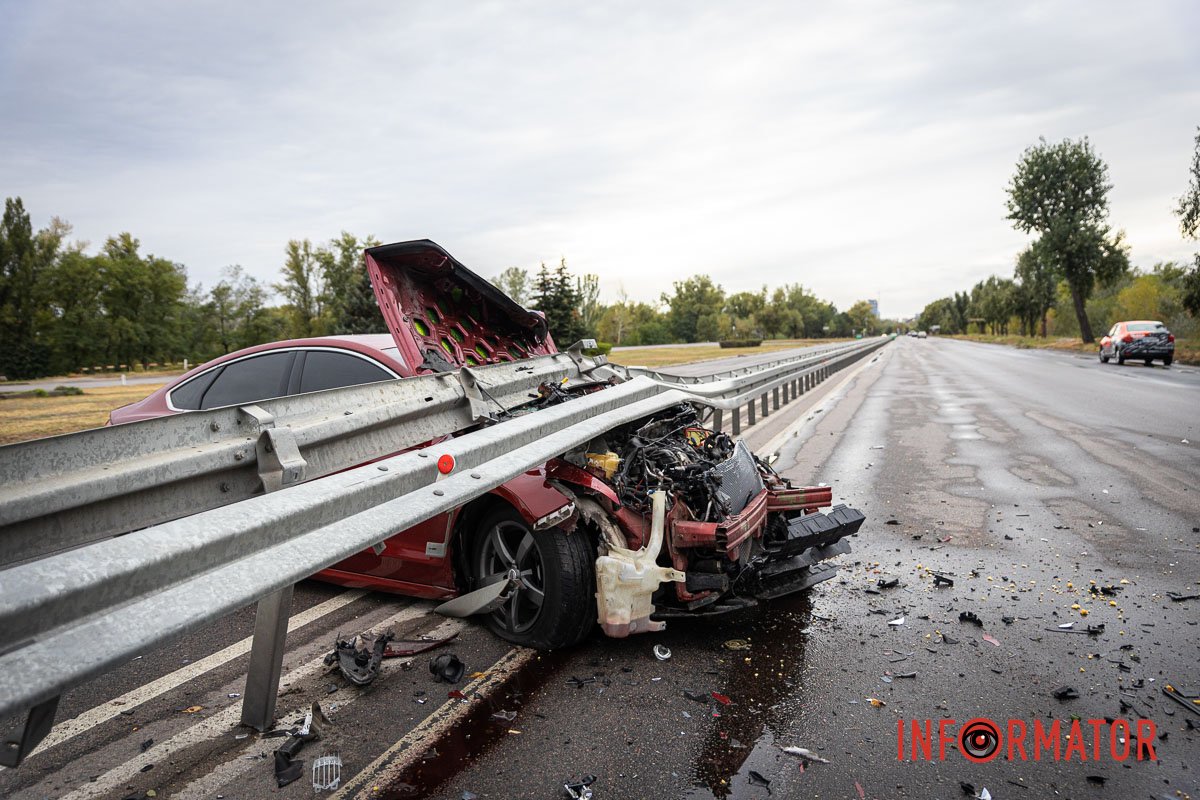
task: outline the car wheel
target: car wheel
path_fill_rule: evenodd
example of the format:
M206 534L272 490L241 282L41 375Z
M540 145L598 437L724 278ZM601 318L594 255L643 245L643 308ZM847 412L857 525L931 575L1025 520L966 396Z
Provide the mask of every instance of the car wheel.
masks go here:
M1173 362L1173 356L1167 356L1163 360L1164 367L1170 367Z
M1101 363L1107 364L1111 358L1104 353L1102 346L1099 351L1099 359Z
M1124 365L1125 361L1124 355L1121 349L1117 347L1116 351L1117 365Z
M1152 366L1153 360L1154 359L1144 359L1144 362L1146 366Z
M534 531L514 509L507 507L494 512L485 518L474 538L471 561L473 587L478 588L509 576L517 580L500 607L486 616L486 622L493 632L511 642L540 649L552 649L576 644L588 635L596 621L594 565L595 551L588 536L580 532L567 532L555 527Z

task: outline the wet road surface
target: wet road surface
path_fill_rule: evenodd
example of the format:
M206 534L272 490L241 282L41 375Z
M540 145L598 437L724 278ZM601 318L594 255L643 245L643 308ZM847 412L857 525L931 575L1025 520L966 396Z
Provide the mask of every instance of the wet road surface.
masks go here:
M1168 682L1188 694L1198 686L1200 600L1173 601L1170 596L1200 593L1200 456L1200 370L1102 366L1091 359L948 341L903 339L749 432L750 444L779 451L778 469L801 483L830 483L836 500L862 508L868 519L836 577L804 595L724 618L671 623L665 634L610 641L597 635L577 649L542 656L507 646L476 625L444 620L405 599L304 583L292 613L331 604L330 611L289 636L279 715L286 726L317 699L335 720L322 742L306 745L302 757L338 752L344 760L342 797L562 798L562 782L594 774L596 798L964 797L963 782L998 798L1197 796L1200 715L1162 693ZM0 794L17 797L312 797L309 776L281 789L274 783L270 753L278 744L236 726L244 655L121 711L0 775ZM389 624L403 635L460 631L452 648L467 664L466 698L447 698L451 687L431 681L424 657L386 662L382 677L362 691L319 664L335 635ZM1008 760L972 764L950 743L937 761L939 720L1041 721L1082 719L1088 761ZM67 696L60 721L120 702L154 679L248 635L252 614L247 610ZM1155 761L1094 759L1092 719L1152 719ZM932 760L897 760L897 724L932 722ZM779 748L804 747L830 763L806 763ZM658 642L671 648L671 660L657 661L650 650ZM954 586L934 587L933 571L950 577ZM1069 686L1079 698L1056 700L1053 692ZM981 626L958 619L964 611L978 616Z

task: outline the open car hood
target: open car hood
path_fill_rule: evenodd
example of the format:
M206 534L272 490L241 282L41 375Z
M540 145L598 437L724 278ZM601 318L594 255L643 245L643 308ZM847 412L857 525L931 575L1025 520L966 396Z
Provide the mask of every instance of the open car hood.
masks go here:
M372 247L365 251L366 263L373 289L384 318L404 358L418 373L450 371L462 367L509 361L558 352L542 315L525 309L485 279L472 272L431 240L416 240Z

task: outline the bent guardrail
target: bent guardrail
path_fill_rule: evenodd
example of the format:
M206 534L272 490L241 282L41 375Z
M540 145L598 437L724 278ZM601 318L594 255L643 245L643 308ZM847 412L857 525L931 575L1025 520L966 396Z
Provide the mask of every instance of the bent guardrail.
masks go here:
M339 459L357 458L357 463L469 428L488 416L487 404L514 399L553 375L582 380L610 378L620 369L570 353L449 375L431 376L258 404L256 409L230 409L137 424L50 440L46 460L59 468L54 478L73 488L64 499L42 491L30 502L6 480L0 502L0 542L7 550L10 532L27 557L0 572L0 716L30 710L19 738L5 742L0 763L15 767L50 730L62 692L256 600L259 604L242 715L242 723L263 729L272 722L293 583L439 513L453 509L530 469L611 429L683 401L709 406L716 416L783 394L786 399L884 344L872 340L734 378L682 388L639 376L588 395L340 472ZM73 540L65 529L54 543L73 548L45 554L30 543L30 531L61 528L93 506L116 503L135 504L151 490L166 498L183 479L176 461L195 464L194 451L203 451L202 465L251 460L252 444L258 495L97 542L99 525ZM165 481L134 465L156 451L146 442L120 442L118 476L105 485L97 457L73 471L69 462L71 445L138 438L144 429L168 446L159 460L176 468ZM254 418L259 425L210 443L169 437L169 432L194 435L196 424ZM343 427L331 418L338 402L373 398L380 402ZM0 447L0 462L27 487L36 482L36 466L15 464ZM456 471L439 480L436 455L454 455ZM294 480L276 480L269 468L297 469L296 456L305 463ZM23 456L38 455L36 443L19 446ZM415 411L396 398L420 398ZM260 413L270 415L276 427L265 427ZM333 472L295 487L298 479ZM206 486L221 479L206 472ZM343 436L355 446L334 444Z

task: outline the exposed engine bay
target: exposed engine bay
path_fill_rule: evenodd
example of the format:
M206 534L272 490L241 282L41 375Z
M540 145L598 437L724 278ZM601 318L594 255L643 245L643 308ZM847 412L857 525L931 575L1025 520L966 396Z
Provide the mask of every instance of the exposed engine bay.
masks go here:
M857 532L864 519L860 512L840 505L823 514L817 510L832 503L829 487L796 487L751 452L745 442L705 427L700 407L685 402L609 432L547 465L547 475L576 498L580 524L598 530L600 546L596 566L600 623L611 637L661 629L667 617L721 614L802 590L834 576L836 569L824 561L851 550L844 538ZM540 399L548 405L569 399L570 393L555 386Z

